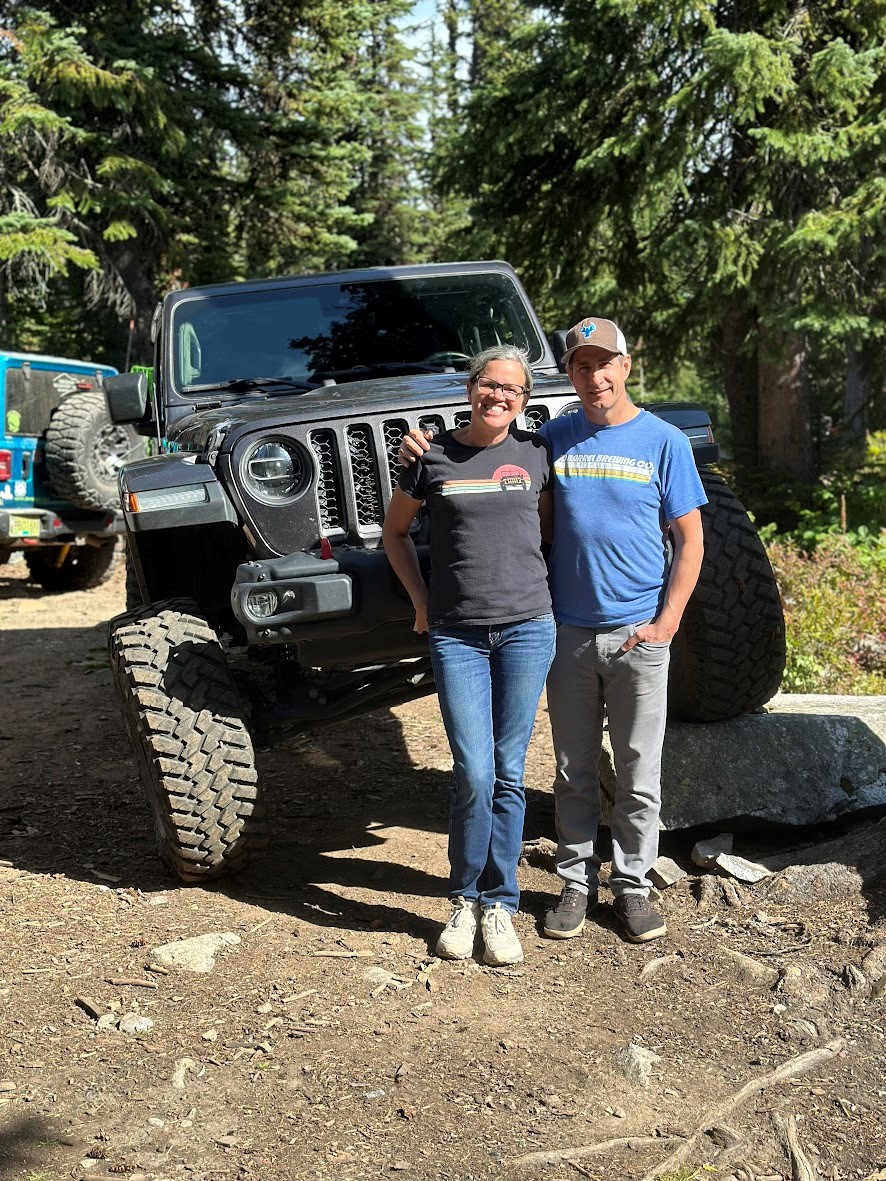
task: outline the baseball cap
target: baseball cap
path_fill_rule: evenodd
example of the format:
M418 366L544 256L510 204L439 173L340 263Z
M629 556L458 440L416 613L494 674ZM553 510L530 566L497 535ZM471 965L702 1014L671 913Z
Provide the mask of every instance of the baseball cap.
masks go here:
M566 350L560 361L565 364L577 349L586 346L595 346L616 354L627 354L627 346L623 333L613 321L606 319L587 317L570 329L566 336Z

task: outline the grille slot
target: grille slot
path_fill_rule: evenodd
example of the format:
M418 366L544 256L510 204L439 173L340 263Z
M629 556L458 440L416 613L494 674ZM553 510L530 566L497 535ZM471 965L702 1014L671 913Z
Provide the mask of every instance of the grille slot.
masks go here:
M546 407L540 404L536 404L526 408L524 414L526 429L532 431L536 431L550 418Z
M343 508L343 499L339 485L334 432L326 430L311 433L310 441L311 445L317 460L318 470L317 495L321 528L325 534L341 531L344 527Z
M355 496L356 522L358 526L379 526L383 515L381 491L376 467L372 433L369 425L359 424L347 428L346 436Z
M409 425L406 420L390 420L382 423L382 431L387 459L389 477L392 489L396 487L401 467L398 455L398 451L401 439L408 433Z
M453 421L453 429L458 429L468 424L472 413L468 410L456 412Z
M435 434L439 433L445 429L444 419L438 415L425 415L420 417L417 424L420 430L432 430Z

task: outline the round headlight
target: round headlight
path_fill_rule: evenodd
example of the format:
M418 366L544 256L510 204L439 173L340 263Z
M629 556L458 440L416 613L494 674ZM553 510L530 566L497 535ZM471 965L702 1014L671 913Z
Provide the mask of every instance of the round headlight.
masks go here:
M303 486L304 466L300 454L294 446L278 440L256 443L245 455L242 467L244 482L249 492L263 501L274 503L290 500L298 494Z

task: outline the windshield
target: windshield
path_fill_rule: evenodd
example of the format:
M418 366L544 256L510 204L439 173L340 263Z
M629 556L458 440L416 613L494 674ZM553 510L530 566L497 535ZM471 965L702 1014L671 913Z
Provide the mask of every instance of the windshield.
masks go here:
M174 384L179 391L188 386L210 387L236 379L286 377L297 383L312 385L390 374L466 368L471 355L495 344L511 344L527 349L531 364L541 362L544 349L518 290L506 274L483 273L309 285L197 297L177 305L173 316Z

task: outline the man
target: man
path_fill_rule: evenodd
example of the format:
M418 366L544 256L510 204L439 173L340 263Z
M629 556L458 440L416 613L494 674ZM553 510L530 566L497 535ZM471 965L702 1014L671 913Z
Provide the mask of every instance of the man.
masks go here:
M660 803L660 766L666 714L669 646L698 577L704 551L700 507L706 500L687 439L680 431L631 403L625 386L632 366L622 331L610 320L586 317L566 335L565 367L584 411L547 422L540 432L551 445L554 475L551 496L543 507L543 531L551 542L550 579L554 612L558 625L556 653L546 687L558 773L554 784L558 841L557 872L564 883L558 903L545 916L544 933L553 938L571 938L582 932L587 912L596 905L600 859L596 848L601 796L598 770L605 708L615 763L616 789L611 818L613 910L628 941L642 943L665 935L667 925L650 904L648 871L657 856ZM670 530L674 556L668 561L666 530Z

